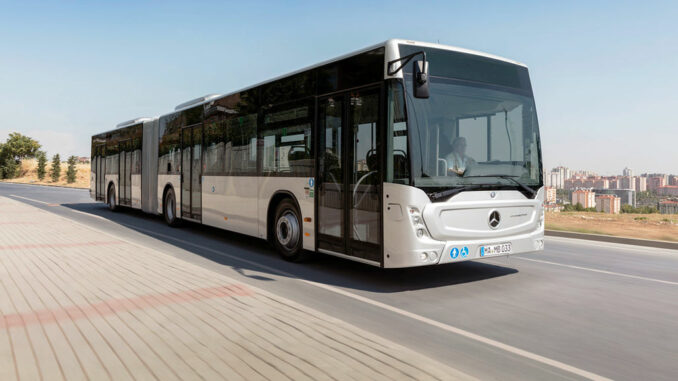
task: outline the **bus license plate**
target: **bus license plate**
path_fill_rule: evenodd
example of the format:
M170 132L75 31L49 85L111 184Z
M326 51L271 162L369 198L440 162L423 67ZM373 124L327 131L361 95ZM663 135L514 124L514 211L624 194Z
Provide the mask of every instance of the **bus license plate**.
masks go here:
M488 245L481 247L481 256L499 255L506 254L510 254L512 250L512 246L511 243L501 243L503 244Z

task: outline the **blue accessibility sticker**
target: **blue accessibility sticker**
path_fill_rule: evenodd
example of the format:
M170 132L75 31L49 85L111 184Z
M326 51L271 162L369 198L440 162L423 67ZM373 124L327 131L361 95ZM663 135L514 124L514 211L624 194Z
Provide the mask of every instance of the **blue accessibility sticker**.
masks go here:
M308 182L310 188L311 186L311 189L314 185L314 178L310 178Z
M468 256L469 252L469 251L468 247L464 246L461 250L461 256L465 258L466 257Z
M450 254L452 259L456 259L459 255L459 249L455 247L456 248L452 248Z
M484 247L481 247L480 255L481 257L484 256Z

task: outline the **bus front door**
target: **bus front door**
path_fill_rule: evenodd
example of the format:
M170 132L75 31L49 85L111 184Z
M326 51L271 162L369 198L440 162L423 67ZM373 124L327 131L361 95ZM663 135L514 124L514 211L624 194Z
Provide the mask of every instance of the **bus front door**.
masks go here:
M202 165L202 124L186 127L182 131L182 153L181 176L181 208L182 218L201 221L201 187Z
M318 248L341 254L357 257L373 262L382 263L382 235L380 186L382 179L378 125L380 102L379 89L367 89L325 98L319 101L319 138L318 189L317 199L318 205Z

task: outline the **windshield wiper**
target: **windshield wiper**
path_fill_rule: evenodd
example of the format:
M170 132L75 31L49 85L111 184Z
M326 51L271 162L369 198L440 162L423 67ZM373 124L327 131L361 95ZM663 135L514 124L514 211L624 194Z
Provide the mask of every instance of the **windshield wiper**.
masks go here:
M520 177L518 176L499 174L491 174L489 175L480 175L464 176L464 178L479 178L492 177L496 177L509 180L513 182L519 186L529 194L531 195L531 199L535 197L538 191L536 191L525 184L515 179L515 177Z
M464 191L473 190L483 188L486 184L477 184L475 185L468 185L450 189L439 192L433 192L428 194L429 198L433 201L439 200L443 198L448 198Z

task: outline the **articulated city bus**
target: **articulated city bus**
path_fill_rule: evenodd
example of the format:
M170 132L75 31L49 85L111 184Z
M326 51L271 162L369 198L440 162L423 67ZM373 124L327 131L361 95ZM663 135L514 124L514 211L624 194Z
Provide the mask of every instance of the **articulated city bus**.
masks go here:
M441 264L543 250L544 229L542 164L538 123L528 71L523 64L495 56L448 46L403 40L388 41L227 95L209 95L178 105L173 112L158 117L133 119L92 138L91 197L106 202L111 210L124 206L163 216L171 227L190 221L269 240L286 260L300 261L316 251L387 268Z

